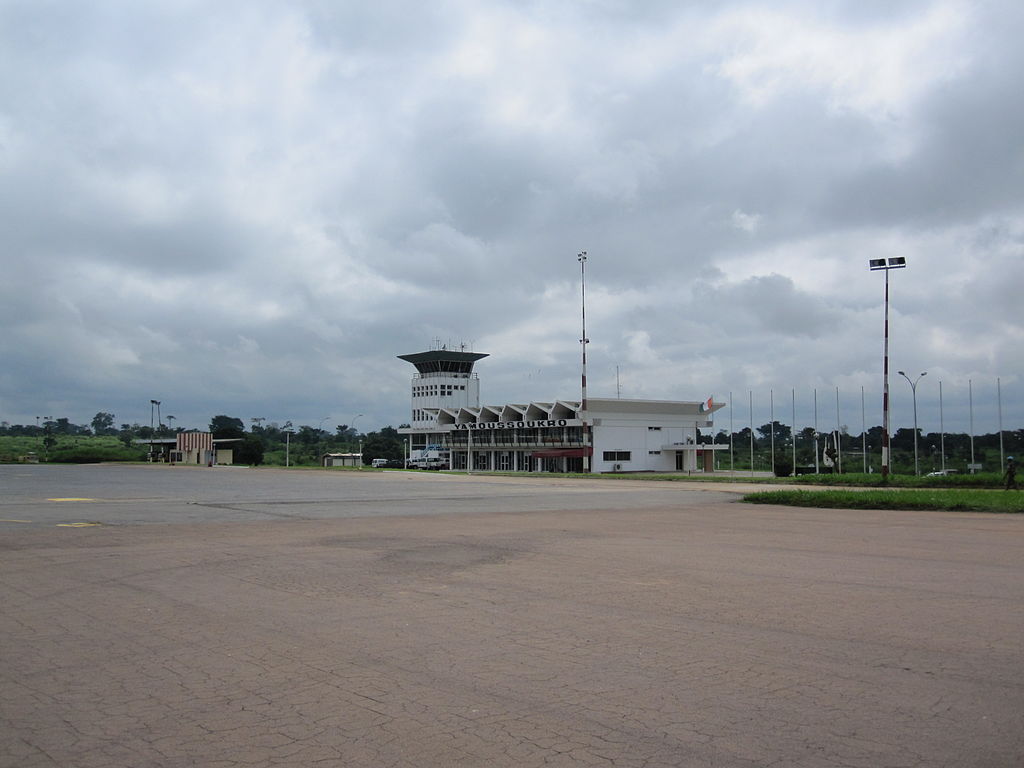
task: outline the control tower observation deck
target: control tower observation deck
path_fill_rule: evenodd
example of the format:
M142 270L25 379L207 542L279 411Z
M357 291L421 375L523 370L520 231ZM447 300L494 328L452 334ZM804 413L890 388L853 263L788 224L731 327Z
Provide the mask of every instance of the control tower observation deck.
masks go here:
M425 427L433 423L437 408L480 408L479 379L473 369L475 362L489 355L482 353L465 352L441 348L423 352L396 356L414 365L417 371L411 382L412 427Z

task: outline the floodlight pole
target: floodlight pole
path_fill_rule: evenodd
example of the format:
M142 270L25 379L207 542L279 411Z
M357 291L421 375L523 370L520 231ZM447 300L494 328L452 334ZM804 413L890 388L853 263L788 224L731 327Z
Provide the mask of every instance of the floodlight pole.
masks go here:
M589 340L586 333L585 310L585 266L587 259L587 252L583 251L578 254L578 260L581 266L581 303L582 337L580 341L582 348L581 391L581 415L582 445L583 449L582 464L583 473L590 473L590 458L587 453L588 448L587 431L587 387L586 364L586 350Z
M882 480L883 484L887 482L890 468L889 391L889 269L906 267L906 260L903 256L886 259L873 259L869 261L869 267L871 271L883 270L885 274L884 309L884 342L883 365L883 414L882 453Z
M885 272L884 305L884 350L883 373L883 423L882 446L882 480L883 484L887 482L890 469L890 444L889 397L889 272L886 267Z

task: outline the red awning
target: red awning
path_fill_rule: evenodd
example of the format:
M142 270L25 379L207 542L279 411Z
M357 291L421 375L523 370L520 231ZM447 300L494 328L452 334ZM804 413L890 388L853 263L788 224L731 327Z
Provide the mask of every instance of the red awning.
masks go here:
M557 458L561 457L576 458L592 456L593 450L591 446L577 448L553 449L546 449L534 451L530 454L532 458Z

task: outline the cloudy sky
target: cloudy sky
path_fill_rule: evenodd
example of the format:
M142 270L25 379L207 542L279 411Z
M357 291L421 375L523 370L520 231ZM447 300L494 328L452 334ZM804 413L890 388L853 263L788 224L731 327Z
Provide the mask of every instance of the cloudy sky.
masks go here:
M972 382L976 432L997 430L997 378L1005 429L1024 426L1024 3L1014 0L502 1L316 0L120 1L0 0L0 420L27 424L46 414L86 424L101 409L118 421L149 424L151 397L183 427L202 427L215 413L326 426L354 421L364 431L409 420L411 367L395 356L429 349L436 339L491 354L477 366L485 403L575 398L579 393L580 251L586 250L589 395L642 398L735 400L736 429L750 418L764 424L772 396L777 419L788 421L795 388L799 422L808 423L816 390L822 423L834 422L838 386L843 423L860 432L862 386L869 425L881 423L883 274L868 271L868 258L906 256L908 268L891 274L891 354L894 427L912 423L910 388L894 371L929 372L917 389L921 428L938 430L938 382L942 381L946 430L968 430L968 381Z

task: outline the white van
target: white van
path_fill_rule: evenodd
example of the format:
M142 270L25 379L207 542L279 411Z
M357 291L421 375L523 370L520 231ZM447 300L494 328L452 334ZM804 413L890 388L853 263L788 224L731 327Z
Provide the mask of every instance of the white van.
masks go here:
M383 468L388 464L388 460L383 458L376 458L372 460L372 467L377 468Z

